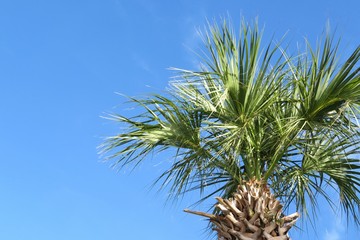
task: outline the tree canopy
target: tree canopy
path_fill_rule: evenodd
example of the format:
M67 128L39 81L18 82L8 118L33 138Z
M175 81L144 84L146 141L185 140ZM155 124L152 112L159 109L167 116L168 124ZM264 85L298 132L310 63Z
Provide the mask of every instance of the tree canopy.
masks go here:
M199 55L201 64L197 71L173 68L178 73L165 93L151 94L143 98L130 97L129 101L143 112L131 117L120 114L111 114L110 119L126 125L121 132L107 139L101 147L117 168L131 165L136 166L144 160L154 151L162 152L171 149L174 154L170 168L158 178L162 185L170 185L170 191L176 195L189 191L213 189L204 195L204 199L216 195L226 198L232 195L238 186L245 180L257 179L266 182L271 188L274 194L287 206L293 202L301 213L308 214L308 210L317 205L318 195L322 196L332 206L336 205L328 190L333 189L338 195L342 208L350 218L359 224L360 198L359 130L360 80L359 70L360 47L356 48L343 62L339 55L339 43L329 34L314 48L307 42L305 50L300 50L295 54L290 54L289 47L282 47L282 41L262 46L261 41L263 33L256 24L242 23L238 33L226 20L218 24L210 24L202 36L205 48Z

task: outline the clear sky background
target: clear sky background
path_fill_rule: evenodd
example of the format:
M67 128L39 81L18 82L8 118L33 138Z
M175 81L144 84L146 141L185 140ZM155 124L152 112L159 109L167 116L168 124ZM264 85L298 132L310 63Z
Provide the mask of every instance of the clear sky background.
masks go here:
M321 35L328 20L342 40L341 51L346 55L360 43L360 2L356 0L305 0L301 1L269 0L47 0L0 0L0 7L0 231L0 240L131 240L146 239L167 240L208 239L205 230L207 223L199 217L183 213L183 209L190 206L200 196L193 194L174 204L166 204L167 194L150 188L153 181L163 169L165 159L155 156L136 170L127 169L117 172L99 158L96 147L102 142L103 137L116 133L119 129L115 124L99 117L114 112L126 113L122 98L114 92L135 96L163 91L173 73L166 68L173 67L193 69L198 65L196 56L190 49L195 50L202 45L195 31L206 24L206 18L211 19L229 15L236 24L242 16L251 21L258 16L260 26L265 26L264 41L268 40L275 34L275 40L287 32L291 48L295 49L297 41L303 45L303 36L308 37L312 44ZM360 230L351 225L346 227L344 219L340 214L334 214L320 203L321 213L316 221L317 231L305 228L301 231L291 230L293 239L318 239L323 240L360 239ZM196 207L206 209L209 205Z

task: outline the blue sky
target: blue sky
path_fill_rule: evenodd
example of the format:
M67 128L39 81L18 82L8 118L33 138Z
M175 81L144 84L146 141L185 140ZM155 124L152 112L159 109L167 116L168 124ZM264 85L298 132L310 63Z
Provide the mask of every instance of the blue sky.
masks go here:
M114 92L140 96L147 93L162 92L173 73L166 68L174 67L194 69L198 64L196 57L191 50L202 46L195 29L206 25L206 18L211 19L229 15L237 23L242 16L251 21L258 16L260 26L265 26L264 41L268 40L274 35L280 38L285 32L293 47L298 42L302 43L305 35L313 44L322 33L328 20L342 40L341 50L345 55L359 44L360 32L359 1L311 0L298 1L238 0L215 1L211 0L177 0L173 1L157 0L1 0L0 5L0 105L1 112L0 143L1 156L0 168L0 239L13 240L85 240L153 239L162 240L207 239L205 228L207 223L200 218L181 212L199 197L195 193L174 204L166 204L167 194L150 188L152 182L161 171L163 159L153 158L136 170L127 169L116 172L99 158L96 147L101 143L103 137L116 133L118 129L116 125L100 117L113 112L125 112L124 99ZM311 228L292 232L293 239L319 239L323 240L360 239L360 232L352 225L346 226L343 218L338 214L333 214L321 205L321 211L317 221L317 236Z

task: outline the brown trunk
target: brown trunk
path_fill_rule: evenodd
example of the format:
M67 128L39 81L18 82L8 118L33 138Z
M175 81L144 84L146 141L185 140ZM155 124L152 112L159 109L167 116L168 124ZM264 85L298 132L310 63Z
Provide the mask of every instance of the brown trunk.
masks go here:
M284 216L282 212L282 206L278 200L271 194L267 185L259 181L254 180L252 181L246 182L237 189L232 198L228 199L216 198L218 202L216 208L220 211L217 215L188 210L184 210L187 212L206 217L210 220L214 227L213 229L218 232L218 240L288 240L290 239L287 233L289 230L295 223L300 214L296 213L286 216Z

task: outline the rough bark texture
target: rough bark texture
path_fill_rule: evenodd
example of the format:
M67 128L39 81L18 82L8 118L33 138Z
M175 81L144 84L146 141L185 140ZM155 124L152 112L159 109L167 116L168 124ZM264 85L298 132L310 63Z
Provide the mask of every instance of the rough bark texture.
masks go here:
M282 206L278 200L271 194L267 185L259 181L254 180L245 183L238 187L237 191L232 198L228 199L217 198L218 203L215 207L220 211L217 215L188 210L184 210L187 212L206 217L210 220L214 227L213 229L218 232L218 240L288 240L290 239L287 233L289 230L295 223L300 214L296 213L286 216L284 216L282 212Z

